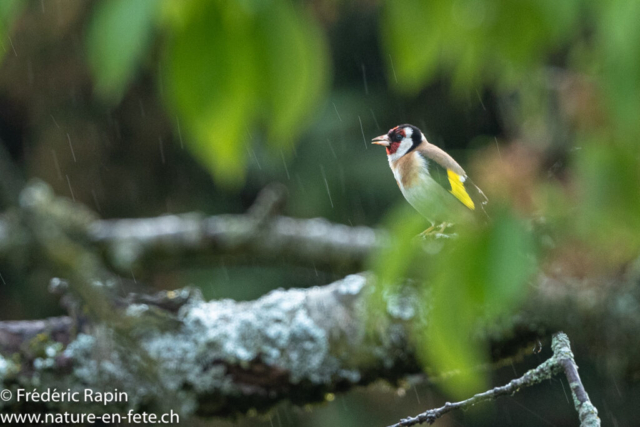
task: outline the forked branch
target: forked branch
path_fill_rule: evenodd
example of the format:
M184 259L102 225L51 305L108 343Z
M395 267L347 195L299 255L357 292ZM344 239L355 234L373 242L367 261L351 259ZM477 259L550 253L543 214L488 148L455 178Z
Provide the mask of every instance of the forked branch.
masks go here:
M537 367L527 372L519 378L513 380L506 385L497 387L482 393L477 394L470 398L463 401L452 403L448 402L442 407L426 411L414 417L408 417L389 427L408 427L425 423L430 425L445 414L455 410L468 408L482 402L495 399L502 396L511 395L523 388L531 386L552 378L563 370L570 385L575 406L581 421L581 427L600 427L600 421L597 410L589 399L579 376L573 354L570 347L570 342L566 334L562 332L557 332L552 339L553 356Z

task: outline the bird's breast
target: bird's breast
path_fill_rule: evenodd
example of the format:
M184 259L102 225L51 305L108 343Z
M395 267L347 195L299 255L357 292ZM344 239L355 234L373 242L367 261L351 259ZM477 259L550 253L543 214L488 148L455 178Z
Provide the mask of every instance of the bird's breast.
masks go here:
M423 216L432 222L437 221L444 221L452 219L448 211L457 209L457 202L453 196L435 180L430 174L427 160L418 154L411 156L411 152L410 154L394 162L390 162L390 165L401 191L406 200Z
M416 153L414 152L404 156L397 160L392 160L391 156L389 159L390 166L398 183L401 188L410 188L420 183L429 174L426 160Z

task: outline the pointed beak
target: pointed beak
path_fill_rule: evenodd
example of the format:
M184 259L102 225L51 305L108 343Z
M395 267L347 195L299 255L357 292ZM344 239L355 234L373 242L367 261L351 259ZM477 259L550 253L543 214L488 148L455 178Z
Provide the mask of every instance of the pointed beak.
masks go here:
M387 147L390 145L390 140L387 134L373 138L372 140L372 144L379 145Z

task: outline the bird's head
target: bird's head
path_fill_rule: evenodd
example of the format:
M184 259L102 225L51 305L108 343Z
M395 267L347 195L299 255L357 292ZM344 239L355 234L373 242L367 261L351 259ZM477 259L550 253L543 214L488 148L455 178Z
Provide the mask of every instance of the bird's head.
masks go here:
M416 127L409 124L405 124L393 128L386 134L377 137L372 140L372 144L381 145L385 147L388 156L394 160L403 156L417 147L422 141L424 137L421 131Z

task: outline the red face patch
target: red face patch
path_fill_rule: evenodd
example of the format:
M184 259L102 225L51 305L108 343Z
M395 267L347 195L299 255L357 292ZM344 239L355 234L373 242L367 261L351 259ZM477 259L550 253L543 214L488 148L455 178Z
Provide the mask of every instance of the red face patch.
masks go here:
M388 132L388 136L391 143L386 149L388 155L394 154L398 149L403 138L405 138L406 134L404 130L398 127L395 127Z
M386 147L387 156L395 153L398 149L400 145L400 142L393 142L389 145L391 146Z

